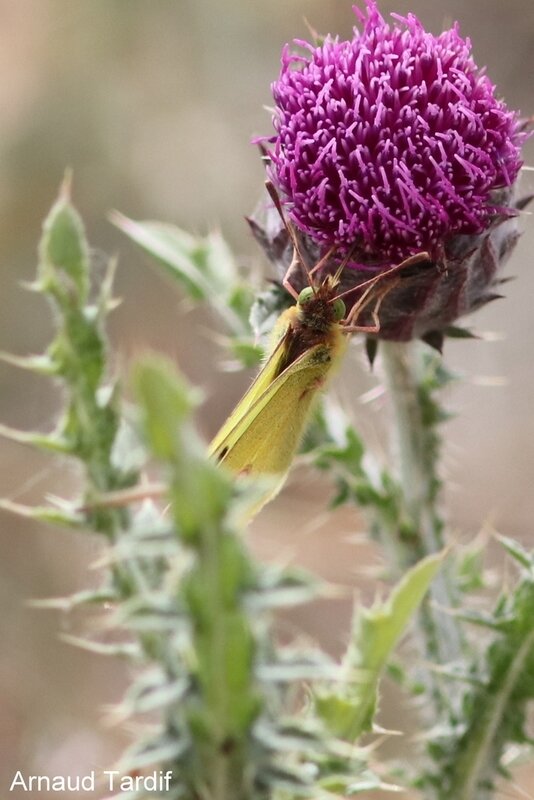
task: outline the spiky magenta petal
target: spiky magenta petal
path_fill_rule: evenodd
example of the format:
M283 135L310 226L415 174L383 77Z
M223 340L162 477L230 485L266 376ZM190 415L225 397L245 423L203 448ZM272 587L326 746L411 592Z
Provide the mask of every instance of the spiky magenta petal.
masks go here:
M457 25L437 37L425 31L416 16L396 17L394 25L387 25L373 0L366 0L366 14L354 8L364 27L348 42L329 37L319 46L296 40L306 55L297 55L284 48L280 78L272 85L275 105L271 177L281 192L295 224L321 246L339 245L341 252L356 247L361 261L395 262L417 251L441 252L445 240L455 234L477 234L486 229L495 213L491 192L514 183L521 165L520 148L524 135L519 131L517 115L495 96L495 87L472 60L470 40L461 38Z

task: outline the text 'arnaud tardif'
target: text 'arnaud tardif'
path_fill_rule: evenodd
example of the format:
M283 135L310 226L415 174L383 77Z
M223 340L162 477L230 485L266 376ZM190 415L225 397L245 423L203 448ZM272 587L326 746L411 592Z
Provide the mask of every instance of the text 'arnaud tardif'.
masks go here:
M135 791L156 792L169 791L173 771L156 771L146 775L138 776L124 775L115 770L107 770L98 775L93 771L83 776L51 776L39 775L24 776L21 771L17 771L12 780L8 791L12 792L16 790L28 792L32 791L61 792L93 792L98 788L104 786L110 791Z

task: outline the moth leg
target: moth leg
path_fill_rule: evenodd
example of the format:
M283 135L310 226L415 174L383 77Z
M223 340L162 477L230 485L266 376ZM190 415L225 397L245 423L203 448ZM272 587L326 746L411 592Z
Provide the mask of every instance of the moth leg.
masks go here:
M379 333L380 327L379 313L382 302L389 293L400 282L398 277L389 283L383 286L378 288L377 293L376 302L371 314L374 322L374 326L364 326L352 325L351 323L369 302L368 296L373 289L374 285L370 286L351 311L347 318L348 325L343 326L345 331L351 333L357 332L374 333Z
M358 285L351 288L336 296L336 299L341 299L355 291L374 287L377 284L388 279L393 275L395 275L408 267L424 262L432 263L430 256L428 252L420 252L409 257L400 263L380 273Z
M369 297L373 291L377 281L373 281L370 285L368 285L363 294L354 305L350 311L346 319L346 325L350 327L353 322L367 305L369 301ZM380 296L379 303L381 302L382 296Z
M380 325L379 321L376 325L368 326L352 326L344 329L349 333L354 333L377 334L380 332Z
M291 296L297 301L298 301L299 294L292 284L291 281L291 277L297 272L299 265L299 258L297 253L294 248L293 257L291 263L286 272L282 281L282 285Z
M348 333L355 333L378 334L381 326L378 314L378 310L376 307L371 313L374 323L373 325L365 326L354 325L344 326L343 330Z

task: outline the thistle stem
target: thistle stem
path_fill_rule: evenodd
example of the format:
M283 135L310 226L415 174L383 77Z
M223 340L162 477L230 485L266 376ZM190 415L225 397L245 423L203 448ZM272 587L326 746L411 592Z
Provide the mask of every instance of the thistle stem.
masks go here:
M404 568L423 557L441 550L444 546L443 525L438 508L440 482L437 470L439 454L439 439L435 427L444 416L425 382L425 365L420 344L381 342L382 361L392 414L392 456L401 495L401 503L408 525L409 535L403 535L399 530L395 534L400 541L394 543L404 562L397 566ZM434 664L443 665L462 657L463 645L461 630L449 610L457 603L445 568L439 574L432 585L428 599L422 606L419 618L425 657ZM454 709L455 698L441 689L439 678L435 672L427 675L427 683L433 697L437 714L446 709Z
M489 800L493 795L493 786L492 781L499 759L497 746L499 726L503 725L512 694L516 690L518 682L528 669L528 662L534 650L534 629L511 656L510 662L503 681L485 700L475 724L471 728L464 748L455 761L455 773L452 788L456 800Z

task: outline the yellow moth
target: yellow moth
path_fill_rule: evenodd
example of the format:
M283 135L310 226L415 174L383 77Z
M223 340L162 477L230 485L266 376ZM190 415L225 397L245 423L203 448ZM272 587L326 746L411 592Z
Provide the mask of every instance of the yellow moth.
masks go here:
M210 452L221 464L240 475L267 475L279 478L254 512L277 492L284 481L309 419L313 403L341 360L346 348L348 335L355 332L379 333L378 311L383 298L396 282L400 271L411 264L430 260L426 252L417 255L359 285L359 298L347 316L343 297L350 292L338 293L339 278L351 254L345 258L336 275L328 275L318 283L313 276L333 253L332 249L313 269L308 270L300 253L297 239L288 223L284 221L294 248L293 262L284 278L284 285L296 300L295 305L281 313L273 331L270 352L260 372L211 443ZM290 276L297 262L307 270L309 285L298 294L291 285ZM360 312L370 305L374 322L373 326L358 326ZM268 186L274 201L283 219L280 203L273 188Z
M297 302L281 314L272 333L270 351L258 375L212 441L208 451L221 465L236 474L268 477L265 490L251 508L246 510L244 518L249 519L278 492L284 482L310 417L313 404L341 361L346 348L349 335L356 332L378 333L380 329L379 311L382 300L398 281L402 270L411 265L431 260L427 253L418 254L343 293L338 292L340 277L352 253L345 257L336 273L318 280L314 277L334 254L334 247L312 268L308 268L299 250L298 239L290 224L285 220L281 205L274 188L268 184L268 189L290 237L293 247L293 260L283 281L284 286ZM109 494L99 500L98 505L121 505L148 497L158 496L165 492L165 486L151 484ZM291 275L299 267L307 272L309 285L298 293L291 284ZM362 311L370 307L373 324L365 326L357 324ZM360 294L347 315L343 297L355 291Z

